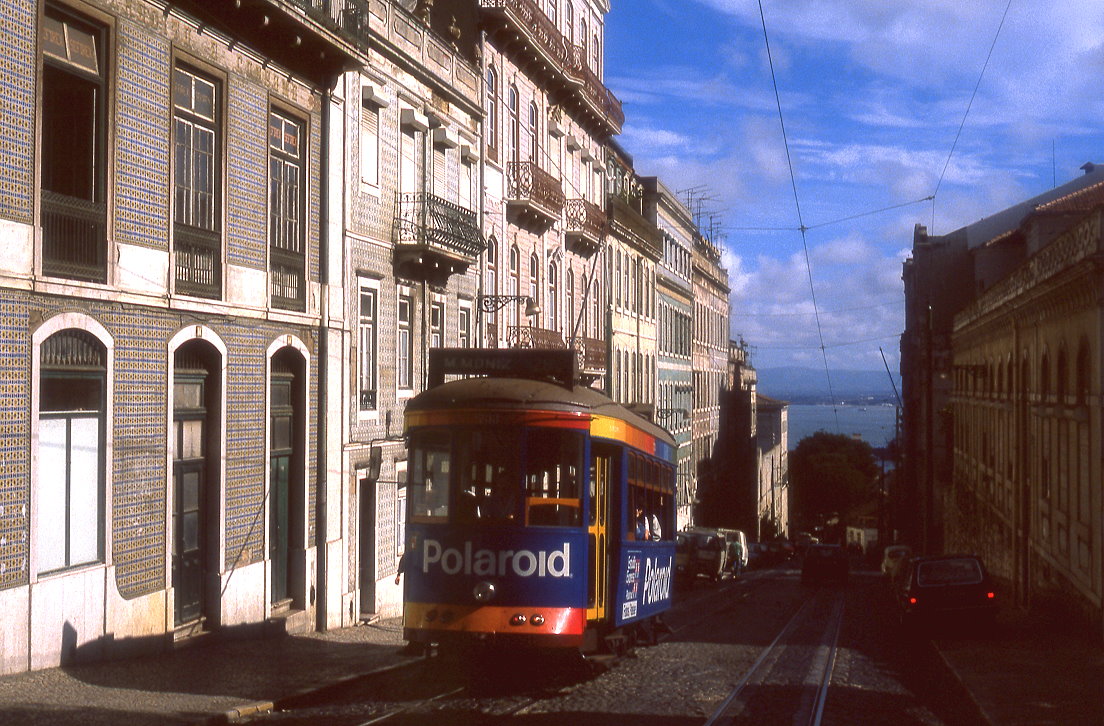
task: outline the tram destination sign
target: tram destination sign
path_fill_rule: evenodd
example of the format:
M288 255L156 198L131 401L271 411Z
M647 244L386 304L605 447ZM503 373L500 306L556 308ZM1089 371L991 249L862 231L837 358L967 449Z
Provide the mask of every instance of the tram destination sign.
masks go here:
M570 349L491 349L469 348L434 348L429 350L429 387L441 385L447 375L511 377L554 381L567 387L573 386L576 379L578 362L577 352Z

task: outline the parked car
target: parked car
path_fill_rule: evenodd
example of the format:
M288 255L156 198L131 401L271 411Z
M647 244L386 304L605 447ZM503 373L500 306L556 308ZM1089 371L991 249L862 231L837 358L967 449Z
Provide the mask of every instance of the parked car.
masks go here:
M964 622L983 625L991 624L998 610L998 602L995 589L980 557L970 554L919 557L909 560L898 582L897 596L902 622L922 620L931 623L937 622L942 626Z
M747 568L754 569L765 565L764 556L765 546L758 542L753 541L749 541L748 546L748 561Z
M849 562L846 550L839 545L809 544L806 549L802 565L801 576L802 583L823 582L845 584L848 577Z
M881 571L884 576L893 582L903 570L903 564L907 562L912 555L912 551L910 547L906 545L891 545L884 548L883 557L881 565Z
M683 546L685 566L683 576L691 581L700 573L715 581L721 579L727 568L728 547L725 536L716 530L704 528L691 528L678 533L687 540ZM676 558L679 553L679 545L676 537Z

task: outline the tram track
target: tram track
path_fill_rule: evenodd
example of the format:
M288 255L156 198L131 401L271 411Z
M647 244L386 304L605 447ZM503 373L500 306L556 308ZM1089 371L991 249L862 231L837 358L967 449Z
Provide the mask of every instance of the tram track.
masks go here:
M764 722L765 711L770 722L821 726L831 686L843 621L844 597L841 592L821 591L803 603L737 682L728 695L703 726L740 726L745 723ZM784 691L786 698L771 697ZM788 709L788 713L781 713L780 709Z

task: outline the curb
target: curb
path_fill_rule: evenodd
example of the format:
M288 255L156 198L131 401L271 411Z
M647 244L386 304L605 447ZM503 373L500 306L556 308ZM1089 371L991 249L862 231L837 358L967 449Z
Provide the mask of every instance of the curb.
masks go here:
M399 669L409 667L421 661L421 657L412 657L407 660L379 667L344 677L329 683L313 687L305 688L272 701L257 701L244 704L209 717L203 723L210 726L220 726L224 724L238 723L255 715L267 713L283 708L296 700L334 688L338 688L364 678Z

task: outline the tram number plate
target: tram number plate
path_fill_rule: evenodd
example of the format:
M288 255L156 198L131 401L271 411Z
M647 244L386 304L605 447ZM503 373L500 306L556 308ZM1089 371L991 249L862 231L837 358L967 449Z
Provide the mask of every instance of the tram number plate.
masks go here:
M627 619L636 617L638 604L636 600L631 600L633 601L624 602L622 606L622 619Z

